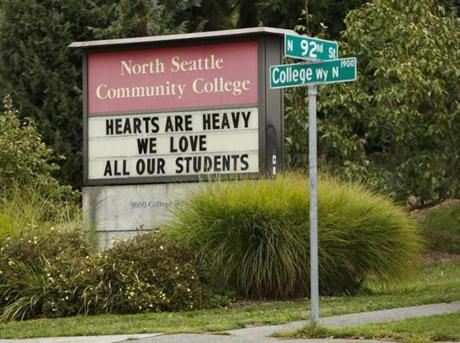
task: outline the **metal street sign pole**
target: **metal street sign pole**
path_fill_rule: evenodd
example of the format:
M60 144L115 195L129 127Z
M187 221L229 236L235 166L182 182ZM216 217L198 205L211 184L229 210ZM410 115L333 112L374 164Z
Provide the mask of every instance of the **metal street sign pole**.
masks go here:
M317 106L317 97L318 91L316 83L308 86L308 94L309 134L309 167L310 189L310 280L311 318L314 325L319 325L319 297L318 274L318 217L317 194L317 126L316 122Z
M314 325L318 325L319 321L318 240L318 206L317 183L317 125L316 121L317 109L318 84L338 83L356 80L357 72L357 62L355 57L338 59L338 43L300 35L285 35L284 48L284 56L306 60L314 63L303 63L283 65L275 65L270 67L270 89L308 86L309 143L309 168L310 190L310 207L309 211L310 223L310 284L311 320Z

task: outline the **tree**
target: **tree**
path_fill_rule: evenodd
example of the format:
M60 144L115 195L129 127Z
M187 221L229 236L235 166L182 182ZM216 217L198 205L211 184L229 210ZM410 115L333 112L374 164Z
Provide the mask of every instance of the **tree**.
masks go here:
M299 24L304 25L304 22L298 22L302 12L306 10L311 17L311 21L308 28L309 32L318 32L325 31L330 38L338 38L340 33L345 28L344 19L349 11L358 7L367 2L366 0L272 0L264 1L260 0L255 3L258 9L258 19L263 25L268 26L287 28L293 28Z
M201 0L201 4L192 8L188 12L186 19L188 23L187 27L189 32L200 31L209 31L234 28L235 1L221 0Z
M358 9L350 12L346 21L347 27L343 35L342 56L356 56L358 61L358 80L352 83L326 87L321 89L320 105L319 144L323 155L332 167L348 177L370 181L394 193L398 199L403 200L412 195L416 197L419 205L460 194L460 142L457 137L460 130L460 50L460 32L459 21L451 16L446 16L444 9L432 0L376 0ZM295 153L295 146L290 144L291 153Z
M90 2L76 0L64 1L43 0L45 1L28 0L20 1L7 0L1 2L0 39L0 78L4 94L9 94L18 110L21 117L26 114L33 118L47 145L49 145L60 155L66 156L58 178L67 183L80 184L81 175L81 144L82 140L81 123L81 53L75 50L68 49L67 45L76 40L83 40L91 37L86 27L94 21L97 8L97 1L89 6Z
M257 5L255 1L247 0L241 0L239 4L239 16L237 26L241 28L248 27L255 27L259 26L258 16L257 9Z
M60 162L61 168L57 176L59 180L77 187L81 186L82 176L82 133L81 50L66 48L71 42L103 38L119 38L138 35L158 34L184 31L186 24L182 14L197 4L199 0L164 1L144 0L94 0L90 1L72 0L5 0L0 2L0 79L3 95L10 95L21 116L25 113L33 118L46 144L66 159Z
M161 1L153 0L118 0L101 8L101 12L105 14L107 26L93 29L98 39L115 38L135 37L186 32L188 21L183 19L187 17L188 12L194 8L199 6L201 0L183 0L179 1L165 0Z

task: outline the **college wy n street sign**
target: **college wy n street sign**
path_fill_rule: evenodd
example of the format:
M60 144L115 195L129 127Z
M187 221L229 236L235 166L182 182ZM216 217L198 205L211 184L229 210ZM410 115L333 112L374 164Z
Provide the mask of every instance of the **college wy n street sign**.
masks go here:
M297 64L277 65L270 67L270 88L274 89L303 86L310 84L316 84L335 83L352 81L356 80L357 70L357 63L356 58L352 57L350 58L346 58L322 62L323 63L307 64L301 63Z
M286 34L284 37L284 55L288 57L307 60L329 60L338 58L338 43L334 41L330 41L301 35L292 35Z

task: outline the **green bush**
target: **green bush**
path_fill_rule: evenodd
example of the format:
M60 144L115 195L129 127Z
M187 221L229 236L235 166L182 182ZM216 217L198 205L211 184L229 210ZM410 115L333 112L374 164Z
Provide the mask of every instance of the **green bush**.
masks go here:
M73 192L70 186L61 186L52 175L58 169L53 162L56 158L52 151L44 144L33 122L26 121L22 122L18 119L18 112L13 108L10 98L5 98L4 103L5 110L0 111L0 241L5 237L15 235L21 230L45 222L63 223L78 219L79 215L79 196L77 192Z
M88 246L78 230L58 230L53 227L30 227L26 230L22 230L15 238L7 237L0 245L0 319L21 319L34 317L39 315L46 314L46 310L54 300L52 296L53 290L53 279L49 272L49 268L52 263L58 261L63 264L76 259L81 259L89 253Z
M434 251L452 253L460 253L460 204L456 204L430 211L423 221L423 234L429 246L430 250Z
M71 220L78 217L78 193L72 191L71 187L60 185L51 174L57 171L57 167L53 162L56 158L52 151L44 144L34 124L28 121L22 122L18 119L18 113L13 107L10 98L5 98L4 103L4 110L0 112L0 237L16 232L18 226L26 227L22 224L34 224L45 221L61 222L64 218Z
M35 126L32 122L25 121L21 123L17 116L17 112L14 108L10 99L6 98L4 102L5 111L0 112L0 155L2 163L0 165L0 178L2 182L0 185L0 194L7 192L7 187L15 181L22 183L26 183L31 184L34 178L39 175L48 175L57 168L51 163L52 153L42 141L40 136Z
M241 294L251 297L268 297L272 298L302 296L309 295L309 234L307 181L305 175L289 174L272 179L252 181L210 182L200 191L191 194L188 200L172 211L176 218L168 225L172 236L189 244L199 252L201 264L208 270L216 283L237 289ZM363 282L371 278L382 280L394 279L405 275L416 261L421 248L421 241L414 221L401 209L384 197L368 192L359 185L338 183L332 180L323 180L319 185L319 232L320 290L322 294L348 293L357 290Z
M50 232L26 230L14 239L7 238L1 246L0 269L0 319L4 320L33 318L39 316L53 317L98 313L134 313L139 312L189 310L202 305L202 286L196 269L195 256L191 251L166 238L157 231L139 236L132 240L119 242L113 247L102 252L91 252L78 231L66 231L54 230L50 239Z
M201 286L195 264L195 255L190 250L180 246L175 242L166 238L158 231L154 230L150 233L143 234L131 240L120 242L110 249L103 253L99 265L104 271L103 280L104 286L103 296L106 300L104 306L111 312L171 311L192 309L200 305Z
M16 186L22 187L33 186L37 189L44 190L51 194L58 195L55 193L71 193L71 188L61 186L50 174L56 172L58 168L53 162L56 158L51 149L46 146L33 122L27 120L22 122L19 120L17 111L13 107L11 100L8 97L4 99L4 110L0 112L0 181L0 195L8 194Z

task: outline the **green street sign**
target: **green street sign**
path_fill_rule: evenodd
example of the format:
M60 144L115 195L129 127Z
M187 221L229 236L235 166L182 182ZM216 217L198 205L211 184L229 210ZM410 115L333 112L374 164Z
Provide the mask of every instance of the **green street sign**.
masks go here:
M334 41L330 41L306 36L285 34L284 39L284 55L288 57L307 60L329 60L338 58L338 43Z
M274 89L303 86L310 84L320 84L346 82L356 80L357 70L357 61L355 57L351 57L312 64L305 64L301 63L297 64L275 65L270 67L270 88Z

